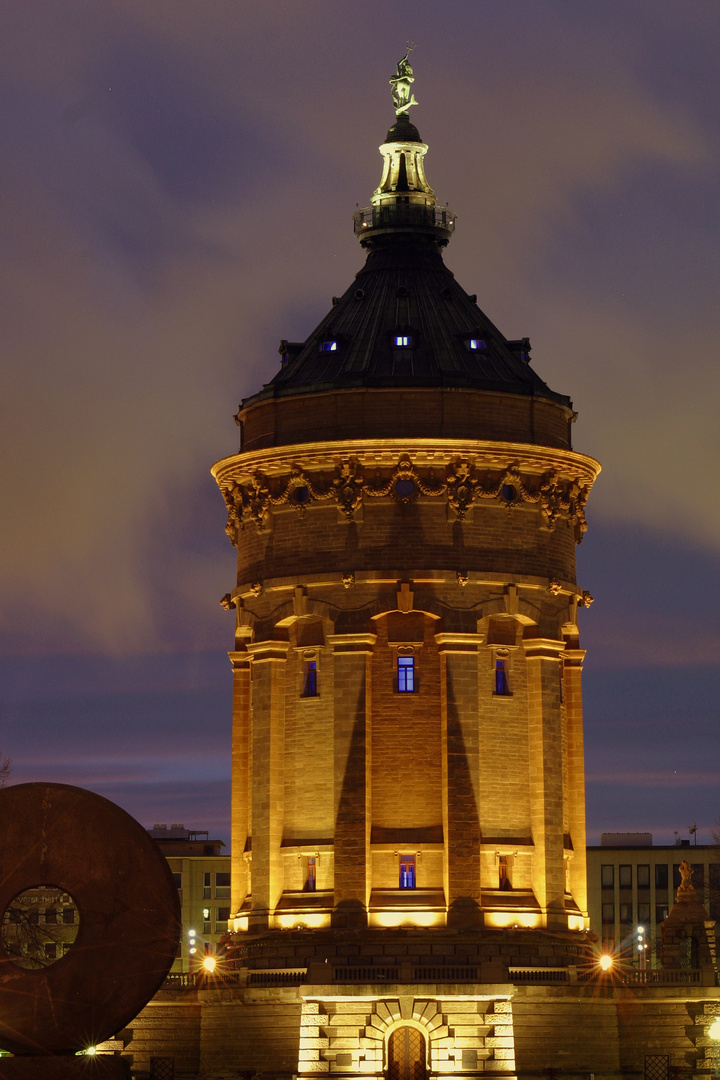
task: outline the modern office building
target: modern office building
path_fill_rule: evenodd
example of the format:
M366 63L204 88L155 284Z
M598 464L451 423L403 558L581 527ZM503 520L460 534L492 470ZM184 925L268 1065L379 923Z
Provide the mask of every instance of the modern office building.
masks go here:
M603 952L622 954L634 963L640 963L639 943L645 945L646 963L654 968L661 967L661 924L667 917L681 883L680 864L685 859L693 868L693 884L711 919L716 921L720 915L720 849L715 845L692 845L687 841L671 845L653 845L651 833L602 834L601 845L587 848L588 898L591 928L599 936Z
M181 903L182 931L178 955L172 969L173 974L196 971L206 956L216 956L221 938L227 932L230 915L230 857L221 854L224 843L219 840L209 840L207 831L188 830L181 824L155 824L148 832L166 857L178 889Z

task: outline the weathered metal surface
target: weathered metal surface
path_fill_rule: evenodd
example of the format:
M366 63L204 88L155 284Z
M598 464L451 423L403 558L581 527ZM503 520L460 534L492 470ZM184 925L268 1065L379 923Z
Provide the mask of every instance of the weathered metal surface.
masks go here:
M68 1054L108 1039L134 1018L161 985L175 957L180 930L180 909L177 889L165 859L142 827L122 809L97 794L66 785L38 783L13 786L0 790L0 919L15 896L36 885L53 885L67 892L77 903L80 916L78 935L64 956L41 970L26 970L12 960L0 939L0 1047L15 1054Z

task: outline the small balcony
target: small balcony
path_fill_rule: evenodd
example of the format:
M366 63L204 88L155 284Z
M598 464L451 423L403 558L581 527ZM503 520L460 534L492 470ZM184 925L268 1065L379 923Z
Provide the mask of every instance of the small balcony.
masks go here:
M355 235L362 241L363 237L380 231L401 229L428 230L440 233L447 243L455 228L456 213L449 208L400 201L376 206L370 206L357 210L353 215Z

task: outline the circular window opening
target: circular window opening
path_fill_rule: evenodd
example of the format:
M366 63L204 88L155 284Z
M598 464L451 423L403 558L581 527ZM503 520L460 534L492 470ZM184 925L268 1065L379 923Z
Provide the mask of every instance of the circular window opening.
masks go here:
M292 496L293 501L298 504L303 504L309 500L309 488L306 486L299 486L294 489Z
M398 479L395 484L395 491L399 498L409 498L414 494L416 487L415 482L411 479Z
M25 970L42 970L61 959L71 947L77 937L80 919L77 903L65 890L53 885L41 884L25 889L11 900L3 914L0 932L4 951L8 958Z
M501 498L508 503L514 502L517 498L517 490L513 485L503 484L500 491Z

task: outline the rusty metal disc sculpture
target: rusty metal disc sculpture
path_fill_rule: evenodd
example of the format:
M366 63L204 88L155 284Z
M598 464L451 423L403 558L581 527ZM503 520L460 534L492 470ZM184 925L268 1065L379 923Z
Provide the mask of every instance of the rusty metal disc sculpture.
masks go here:
M144 829L121 808L94 793L68 785L38 783L12 786L0 791L0 1048L16 1055L73 1054L113 1036L139 1013L163 982L176 954L180 930L179 895L166 861Z

